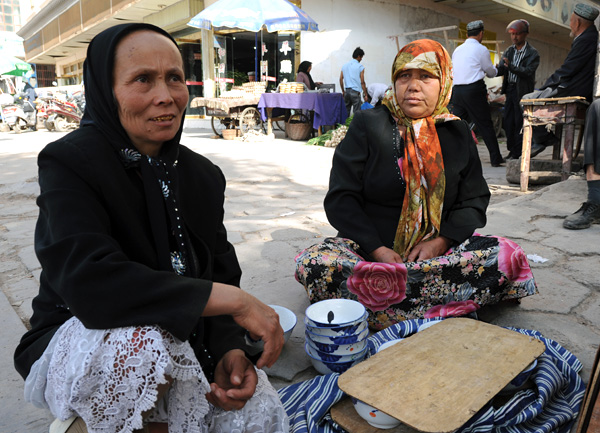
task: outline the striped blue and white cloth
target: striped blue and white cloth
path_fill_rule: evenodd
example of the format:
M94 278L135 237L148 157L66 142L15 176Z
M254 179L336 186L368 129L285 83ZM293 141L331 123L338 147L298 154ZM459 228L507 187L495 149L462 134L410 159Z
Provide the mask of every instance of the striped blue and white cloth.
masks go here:
M538 359L538 363L531 377L535 387L518 391L502 407L494 408L490 402L476 414L457 433L568 433L578 415L585 391L585 385L578 374L582 368L582 364L575 356L553 340L545 338L537 331L513 328L507 328L534 337L545 343L546 350ZM330 417L330 408L346 395L337 386L338 374L329 374L282 388L278 392L285 409L290 419L290 433L342 433L346 432ZM369 353L374 354L380 345L390 340L407 337L418 331L419 325L432 320L422 319L401 322L375 334L369 338Z

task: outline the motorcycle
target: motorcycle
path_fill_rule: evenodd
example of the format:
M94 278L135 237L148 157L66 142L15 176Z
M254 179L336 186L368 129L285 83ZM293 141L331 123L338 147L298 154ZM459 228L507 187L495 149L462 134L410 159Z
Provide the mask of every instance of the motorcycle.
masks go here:
M18 102L2 106L2 115L5 125L7 125L9 129L15 131L15 133L19 133L29 128L34 131L37 130L37 119L35 106L29 100L22 100L19 96L14 99Z
M44 122L45 127L50 131L66 132L70 130L78 128L82 117L82 111L77 103L56 99L52 99L45 108L45 113L47 117Z

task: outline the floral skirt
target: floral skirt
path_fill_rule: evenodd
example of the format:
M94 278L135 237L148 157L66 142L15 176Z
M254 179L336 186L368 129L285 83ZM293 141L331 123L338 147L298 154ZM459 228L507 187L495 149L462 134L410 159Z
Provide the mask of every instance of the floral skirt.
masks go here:
M379 330L407 319L460 316L472 313L482 306L509 299L517 299L538 293L535 281L524 251L514 242L502 237L475 235L448 251L445 255L423 261L402 263L383 263L366 261L360 254L360 246L352 240L341 238L327 238L321 243L307 248L296 257L296 279L305 287L311 303L327 299L343 298L357 300L367 308L369 325L373 329Z

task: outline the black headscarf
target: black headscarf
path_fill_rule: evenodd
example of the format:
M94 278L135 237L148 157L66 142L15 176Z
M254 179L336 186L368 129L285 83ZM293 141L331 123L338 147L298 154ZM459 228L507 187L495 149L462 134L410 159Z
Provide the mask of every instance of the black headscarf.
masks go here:
M315 88L315 84L309 72L308 71L312 64L312 63L308 61L304 61L299 65L297 73L303 72L308 76L310 84L310 90L316 89Z
M118 43L126 36L136 31L147 30L159 33L167 37L177 46L175 40L164 30L153 25L142 23L129 23L114 26L98 34L90 43L87 50L87 57L84 63L84 82L86 98L85 112L81 123L82 127L94 127L100 131L117 153L126 169L140 170L142 178L150 222L157 251L159 268L168 271L173 271L182 275L195 275L197 270L188 238L178 204L177 160L179 149L179 143L183 128L184 114L178 131L174 138L162 144L160 156L151 158L140 154L134 146L119 119L117 103L113 91L113 74L115 53Z

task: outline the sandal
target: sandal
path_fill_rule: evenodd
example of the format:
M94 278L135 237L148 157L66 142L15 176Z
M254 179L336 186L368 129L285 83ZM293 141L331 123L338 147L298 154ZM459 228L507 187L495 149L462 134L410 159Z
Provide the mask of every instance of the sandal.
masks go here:
M87 428L83 420L79 417L72 417L65 421L60 421L59 419L55 419L53 423L50 426L49 433L88 433Z

